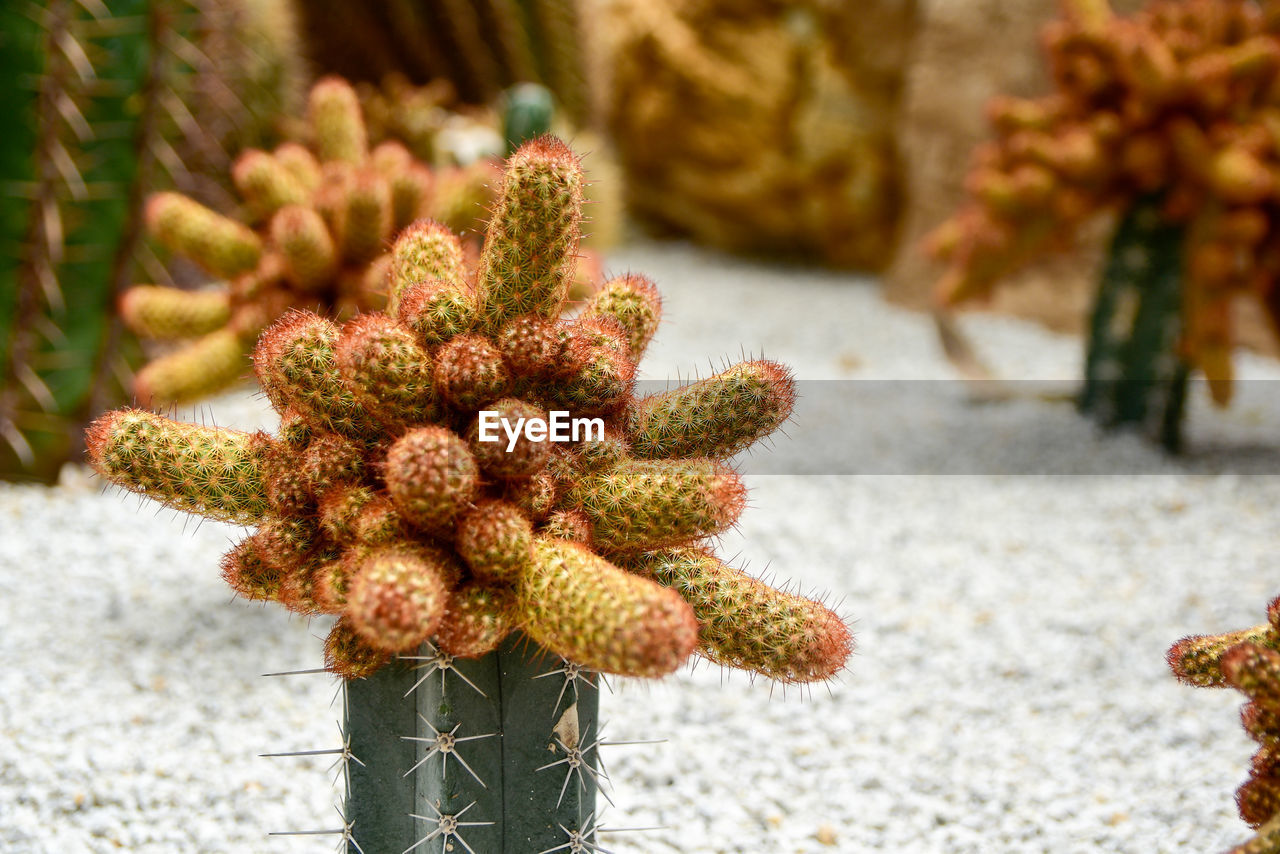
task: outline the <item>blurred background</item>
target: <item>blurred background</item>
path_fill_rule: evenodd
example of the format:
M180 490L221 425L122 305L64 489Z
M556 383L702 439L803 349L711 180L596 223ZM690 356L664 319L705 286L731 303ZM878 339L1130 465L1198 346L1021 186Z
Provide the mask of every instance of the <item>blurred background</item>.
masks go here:
M200 269L145 221L148 197L175 190L219 213L253 224L252 206L237 189L233 166L244 153L307 141L307 92L325 75L340 75L356 86L372 144L396 140L437 177L434 202L417 211L447 219L471 203L483 218L483 177L459 189L452 170L504 155L507 114L527 116L513 134L550 129L573 141L594 183L590 247L598 253L628 240L673 238L772 261L866 272L889 301L927 312L941 267L920 250L921 240L963 202L969 153L991 134L983 106L995 95L1038 96L1051 86L1038 31L1058 13L1056 0L1007 4L977 0L830 2L587 0L380 0L360 4L325 0L55 0L6 4L0 15L5 84L0 93L10 126L0 149L0 218L5 250L0 256L0 475L52 482L64 462L78 458L81 429L94 414L132 397L151 400L153 376L140 396L131 378L147 361L181 348L136 317L120 316L126 292L137 283L198 290L219 279ZM1081 229L1071 247L1020 266L982 308L1023 316L1065 332L1083 330L1112 220L1105 211ZM1260 312L1243 299L1236 308L1242 343L1267 353L1275 346ZM511 108L510 88L524 81L544 88ZM219 384L191 381L166 395L182 399ZM1140 3L1124 0L1115 11L1132 13ZM532 102L546 114L526 124Z

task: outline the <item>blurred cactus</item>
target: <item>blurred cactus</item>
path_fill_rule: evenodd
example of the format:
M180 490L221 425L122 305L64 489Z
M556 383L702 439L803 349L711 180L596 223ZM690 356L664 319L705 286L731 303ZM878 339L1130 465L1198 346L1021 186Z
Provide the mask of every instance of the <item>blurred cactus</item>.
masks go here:
M892 0L853 4L810 2L744 4L722 0L694 4L648 0L616 0L608 6L606 33L612 81L610 127L628 178L627 194L632 210L653 223L732 251L784 253L818 258L829 263L875 269L887 263L894 246L901 205L895 129L902 75L915 22L915 3Z
M478 160L501 156L503 144L492 113L487 107L468 106L458 101L454 86L446 80L434 80L421 86L415 85L402 73L393 73L384 78L378 86L365 82L357 83L357 90L368 127L370 144L393 140L403 143L417 159L436 167L466 166Z
M397 142L384 142L371 149L354 89L337 77L316 83L308 100L309 147L290 141L269 152L250 148L238 157L230 173L249 224L226 217L176 192L156 194L147 202L147 227L157 243L227 283L203 292L141 284L123 293L119 312L133 332L150 339L187 342L147 364L135 377L134 394L144 405L186 401L224 389L247 373L249 353L260 332L291 307L314 306L341 319L385 304L391 237L411 221L432 214L459 230L475 230L492 200L494 170L487 163L445 176L434 174Z
M437 223L423 220L401 232L392 251L390 313L365 313L340 326L311 313L291 312L264 332L254 354L255 373L282 422L277 437L178 423L139 409L118 410L94 422L88 440L93 466L112 482L174 507L259 528L224 558L224 578L246 599L278 601L297 613L338 615L326 646L327 668L350 680L381 672L366 690L375 708L361 706L364 686L349 693L349 723L390 753L407 727L430 743L398 687L415 650L427 662L421 685L439 669L440 693L416 701L433 731L465 723L467 738L502 731L506 754L524 751L565 772L594 777L589 717L566 720L560 701L503 711L537 680L522 678L481 700L443 694L457 657L478 660L464 675L545 668L489 656L518 630L540 649L564 659L563 673L585 670L648 677L669 675L693 653L789 683L827 680L843 667L853 644L844 622L820 603L776 590L723 563L704 545L734 524L745 503L745 486L725 460L778 428L792 412L793 381L783 366L751 361L690 385L637 401L632 390L637 363L657 326L662 305L654 285L636 274L612 280L572 319L562 319L578 246L583 177L578 158L559 140L546 136L523 145L508 162L479 259L471 266L457 237ZM404 829L392 837L356 823L354 840L377 839L376 850L404 850L424 837L403 815L385 817L388 786L404 804L435 803L433 840L457 822L507 822L506 838L537 840L540 850L565 842L560 830L591 836L585 801L565 812L527 814L512 797L499 815L468 805L482 800L463 773L455 788L403 792L406 752L398 760L354 774L347 818L377 812ZM516 762L507 783L561 808L568 783ZM557 414L589 431L554 442L537 428ZM523 732L494 722L524 719Z
M538 84L522 83L507 89L502 95L500 105L502 121L502 134L506 144L508 156L518 149L523 142L551 132L554 115L554 102L550 91Z
M1247 734L1260 745L1251 762L1249 777L1237 790L1236 799L1241 818L1257 832L1253 838L1232 848L1225 854L1278 854L1280 850L1280 597L1268 606L1268 622L1255 628L1218 635L1186 637L1168 651L1168 661L1178 680L1199 687L1233 687L1248 698L1241 711L1241 719Z
M382 0L354 4L341 0L313 0L299 6L312 60L320 67L353 80L376 82L398 72L417 82L450 81L463 104L492 104L505 88L521 81L546 84L576 127L592 124L597 112L593 50L597 49L592 26L592 4L578 0L482 0L468 4L445 0Z
M0 226L9 244L0 265L0 341L4 341L0 383L0 475L52 480L63 462L77 454L85 421L119 399L137 349L119 330L110 307L139 264L157 269L141 238L142 198L156 186L177 185L195 189L203 179L174 152L218 150L232 140L211 131L222 106L247 94L240 64L228 61L215 68L206 59L216 43L238 39L228 28L241 19L241 0L107 0L98 4L53 0L45 4L11 4L0 9L1 103L12 120L0 149L4 186L0 194ZM288 88L281 80L261 81L259 100ZM255 7L271 8L278 0L261 0ZM206 95L216 90L222 98L219 104ZM275 55L286 52L282 38Z
M1064 18L1045 27L1044 41L1057 92L1036 100L997 98L988 107L997 140L976 150L968 181L972 202L929 236L928 249L950 265L938 288L939 299L951 304L989 293L999 279L1032 257L1065 244L1086 221L1103 211L1129 215L1120 231L1139 225L1151 235L1161 220L1180 233L1164 248L1116 239L1127 257L1113 257L1107 277L1129 277L1131 291L1142 291L1144 303L1171 298L1150 293L1160 278L1173 276L1180 309L1172 335L1152 333L1147 342L1159 349L1130 362L1141 373L1122 378L1140 392L1154 383L1166 386L1163 398L1177 399L1176 376L1194 368L1205 375L1215 403L1226 406L1231 396L1232 303L1239 297L1259 298L1274 322L1280 319L1280 252L1274 172L1280 163L1277 87L1280 53L1275 17L1253 3L1157 0L1132 17L1117 16L1106 3L1063 0ZM1116 400L1099 408L1105 419L1176 421L1176 412L1148 412L1140 402ZM1108 329L1116 286L1108 280L1100 290L1090 357L1114 348L1096 337ZM1163 431L1166 444L1177 445L1176 427Z

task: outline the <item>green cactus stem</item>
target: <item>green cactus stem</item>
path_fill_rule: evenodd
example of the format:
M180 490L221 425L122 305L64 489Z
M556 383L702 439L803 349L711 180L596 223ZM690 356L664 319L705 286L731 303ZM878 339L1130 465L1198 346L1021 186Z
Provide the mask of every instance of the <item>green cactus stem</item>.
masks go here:
M541 652L526 639L514 634L497 650L475 659L452 658L427 644L369 676L346 684L344 736L351 755L360 761L349 761L345 816L352 829L348 852L405 851L414 848L517 854L550 849L568 842L571 834L591 840L599 780L599 676Z
M1171 452L1177 452L1181 444L1181 426L1190 367L1177 352L1182 326L1182 281L1183 227L1168 223L1161 213L1159 199L1147 198L1134 204L1117 227L1101 279L1090 324L1086 360L1086 379L1079 403L1080 409L1107 427L1134 425L1155 437Z

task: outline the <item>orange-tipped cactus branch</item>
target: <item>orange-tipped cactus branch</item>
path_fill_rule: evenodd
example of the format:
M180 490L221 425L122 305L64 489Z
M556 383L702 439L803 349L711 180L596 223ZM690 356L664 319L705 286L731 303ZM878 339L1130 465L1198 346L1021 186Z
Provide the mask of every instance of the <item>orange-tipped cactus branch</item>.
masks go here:
M1232 854L1277 854L1280 850L1280 721L1280 600L1279 596L1268 606L1268 622L1253 628L1216 635L1194 636L1182 639L1169 650L1167 658L1175 676L1185 683L1201 687L1231 687L1241 692L1247 700L1240 716L1246 731L1260 746L1250 766L1250 777L1237 789L1236 798L1241 818L1257 831L1253 838L1231 849Z
M182 402L222 390L248 374L247 357L260 333L290 307L320 308L321 313L340 319L387 304L391 244L396 231L423 216L443 216L469 225L486 214L492 199L488 171L464 184L433 181L431 170L396 142L383 143L369 152L364 123L353 88L340 78L328 77L316 84L310 96L307 131L311 148L291 141L270 152L248 149L234 163L231 175L251 227L175 193L159 193L147 203L147 225L156 242L226 282L220 289L191 292L142 285L124 292L120 306L122 318L140 336L182 343L142 368L135 381L135 396L144 404ZM493 168L485 164L466 173L475 177ZM410 273L398 266L401 282Z

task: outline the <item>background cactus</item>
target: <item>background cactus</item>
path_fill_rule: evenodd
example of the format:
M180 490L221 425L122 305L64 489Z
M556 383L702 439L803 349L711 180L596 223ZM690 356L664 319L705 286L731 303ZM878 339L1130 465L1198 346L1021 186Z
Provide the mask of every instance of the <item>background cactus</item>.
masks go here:
M1109 327L1116 276L1126 277L1144 301L1167 299L1151 293L1159 278L1175 276L1180 310L1173 333L1148 336L1151 352L1131 358L1122 381L1131 397L1095 407L1100 378L1091 375L1085 401L1106 420L1143 420L1151 417L1140 400L1152 383L1165 386L1164 398L1177 399L1176 378L1191 368L1204 374L1215 403L1226 406L1231 396L1232 303L1242 296L1260 300L1274 323L1280 318L1277 198L1273 173L1280 154L1274 136L1280 49L1272 16L1253 4L1157 0L1132 17L1117 17L1105 3L1064 0L1064 18L1045 27L1044 40L1057 91L1037 100L998 98L988 107L997 140L976 150L968 183L973 201L930 235L929 249L950 265L937 289L941 301L951 304L986 294L1001 277L1033 256L1060 245L1099 211L1131 212L1121 232L1139 225L1151 239L1137 242L1117 236L1117 257L1110 263L1095 311L1090 363L1112 346L1097 337ZM1155 239L1151 212L1182 233ZM1166 444L1176 445L1176 431L1165 431ZM1137 328L1128 349L1141 350Z
M1231 849L1229 854L1273 854L1280 851L1280 597L1268 606L1268 622L1250 629L1217 635L1186 637L1169 649L1168 661L1176 677L1185 683L1200 687L1233 687L1248 699L1240 712L1245 731L1260 745L1250 764L1249 778L1237 789L1236 799L1242 819L1257 831L1253 838Z
M419 83L442 80L451 82L464 104L491 104L505 88L521 81L547 85L575 126L588 126L598 114L599 75L595 74L593 4L574 0L489 0L462 4L445 0L382 0L358 4L328 0L300 4L299 9L312 60L318 67L353 79L377 83L396 71Z
M637 401L632 394L636 364L658 324L660 299L653 285L635 274L611 280L573 320L561 320L578 248L583 176L577 156L555 137L526 142L508 162L480 258L470 269L458 238L439 224L424 220L403 231L392 250L391 313L368 313L340 326L311 313L291 312L264 332L254 353L254 371L282 422L276 437L173 422L151 413L126 408L98 419L88 433L91 462L110 481L178 508L258 527L224 559L224 578L246 598L276 600L297 613L338 615L326 645L326 666L348 680L366 677L422 648L448 682L437 654L473 658L493 652L517 630L571 668L655 678L672 672L694 652L789 683L828 679L842 668L852 646L845 624L821 604L770 588L720 562L704 544L733 524L744 505L746 490L726 459L779 427L790 414L795 392L789 373L775 362L751 361L690 385ZM482 410L511 419L554 413L600 419L598 434L552 444L532 430L504 432L497 447L486 440ZM459 789L435 807L456 818L467 805ZM586 723L579 722L574 745L560 732L562 747L587 750ZM505 646L497 660L476 667L521 666ZM443 705L425 719L438 729L453 719ZM550 729L531 749L546 753Z
M152 3L118 0L89 4L53 0L37 6L10 5L0 10L1 98L12 125L0 147L4 186L0 199L0 227L12 248L0 262L0 341L4 341L0 383L0 475L53 480L63 462L76 453L86 420L119 400L137 350L121 333L110 306L140 265L151 271L158 267L141 238L142 201L148 190L176 185L196 193L207 186L200 162L183 163L183 152L203 152L205 162L248 133L265 132L271 105L286 99L292 78L282 72L267 79L241 74L249 65L224 52L216 69L207 59L218 43L241 43L247 16L269 14L278 0L162 0ZM271 58L286 63L291 39L284 32L273 34ZM234 55L246 59L251 48L242 46Z
M397 231L418 217L434 212L458 229L473 229L492 195L493 167L485 163L461 175L440 179L396 141L383 142L370 150L355 91L343 80L327 77L312 88L308 109L309 147L290 141L269 152L249 148L237 158L231 176L242 201L244 222L225 216L175 192L155 195L147 203L147 226L157 242L226 283L205 291L187 291L168 285L141 285L128 290L120 300L120 313L133 332L150 339L188 342L146 364L134 380L134 394L141 402L158 404L195 399L227 387L247 372L247 355L260 332L290 307L310 306L342 319L385 302L390 240Z
M899 96L918 4L899 0L852 5L814 2L744 4L722 0L694 4L648 0L613 0L605 15L611 85L609 125L628 179L628 203L637 216L668 230L732 251L785 253L863 269L878 269L887 262L895 244L900 208L900 173L895 138Z

